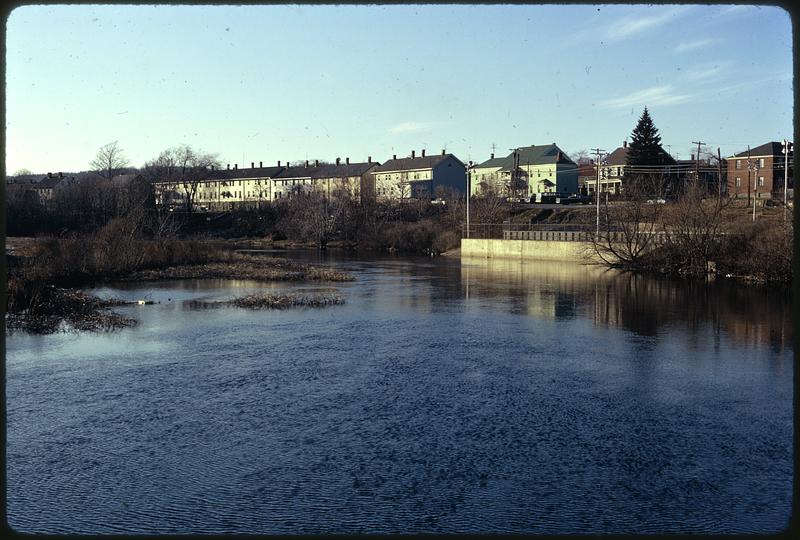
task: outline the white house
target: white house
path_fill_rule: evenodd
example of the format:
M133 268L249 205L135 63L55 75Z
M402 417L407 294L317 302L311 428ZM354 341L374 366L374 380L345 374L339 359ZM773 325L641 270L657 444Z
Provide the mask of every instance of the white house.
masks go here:
M502 196L515 196L527 198L545 193L578 193L578 166L554 143L548 145L534 145L515 149L504 158L492 158L475 166L471 172L471 195L478 195L488 190L493 190ZM516 186L512 181L516 172Z
M456 193L464 193L466 186L466 169L464 163L452 154L447 153L443 150L441 154L426 156L424 149L419 157L413 150L410 157L398 158L395 154L392 159L377 167L372 172L372 180L370 189L378 200L403 200L411 198L420 199L430 199L436 197L444 189L449 189Z

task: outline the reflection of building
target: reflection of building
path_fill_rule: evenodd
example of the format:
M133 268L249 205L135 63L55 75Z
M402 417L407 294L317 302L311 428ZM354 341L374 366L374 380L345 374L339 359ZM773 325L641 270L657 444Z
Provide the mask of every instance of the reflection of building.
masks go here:
M398 159L396 155L390 160L372 170L372 183L370 190L378 200L430 199L441 195L442 190L448 190L456 194L465 192L466 180L466 174L465 165L455 156L444 151L439 155L426 156L423 149L421 156L416 156L414 150L409 157Z
M490 190L502 196L516 196L525 198L546 193L578 193L578 166L554 143L547 145L534 145L516 149L504 158L494 158L494 153L490 159L475 166L471 172L471 195L477 195Z
M727 192L732 197L750 197L752 193L758 198L783 198L785 166L786 161L781 142L769 142L754 148L735 154L727 159ZM793 189L793 151L790 146L789 156L788 183L789 189Z

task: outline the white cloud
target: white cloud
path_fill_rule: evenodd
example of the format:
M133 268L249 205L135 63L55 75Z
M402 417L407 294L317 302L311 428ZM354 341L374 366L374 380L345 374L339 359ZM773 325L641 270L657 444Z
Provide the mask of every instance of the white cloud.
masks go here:
M631 15L623 17L616 21L606 29L606 35L609 40L621 40L634 36L654 27L668 23L674 18L681 16L692 8L689 6L675 6L665 10L660 6L648 6L647 10L658 10L655 14L647 16L635 15Z
M674 50L679 53L685 52L708 46L709 45L722 41L721 39L713 38L707 38L694 41L681 43L676 46Z
M725 71L723 69L732 63L728 61L721 61L714 63L706 63L688 70L685 75L688 79L695 80L703 80L711 78L721 74Z
M666 105L673 105L683 103L691 99L693 95L685 94L674 94L672 85L662 85L648 88L634 92L625 96L605 100L598 102L597 106L601 108L625 108L639 106Z
M725 15L739 13L747 11L751 9L756 6L748 5L731 5L720 11L720 15Z
M395 134L406 134L427 132L434 128L436 124L432 122L421 122L409 121L407 122L402 122L391 127L389 131Z

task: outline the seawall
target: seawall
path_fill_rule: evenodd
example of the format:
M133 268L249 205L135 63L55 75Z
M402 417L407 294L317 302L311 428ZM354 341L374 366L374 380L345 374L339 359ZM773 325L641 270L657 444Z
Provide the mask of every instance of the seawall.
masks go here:
M503 258L528 259L583 262L596 261L596 256L591 242L581 241L535 240L474 239L461 238L461 257Z

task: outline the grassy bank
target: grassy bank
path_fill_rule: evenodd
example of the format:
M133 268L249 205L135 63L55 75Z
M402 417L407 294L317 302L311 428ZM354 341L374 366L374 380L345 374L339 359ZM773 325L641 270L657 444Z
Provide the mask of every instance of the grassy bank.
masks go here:
M118 303L101 300L76 289L94 283L113 280L141 281L171 279L200 279L204 278L247 279L266 281L353 281L353 275L320 266L300 263L281 258L241 254L206 241L169 238L144 238L133 223L123 220L112 222L94 234L61 238L42 238L27 242L15 242L13 257L9 257L6 305L6 328L46 334L66 326L81 330L115 329L135 323L109 310Z

